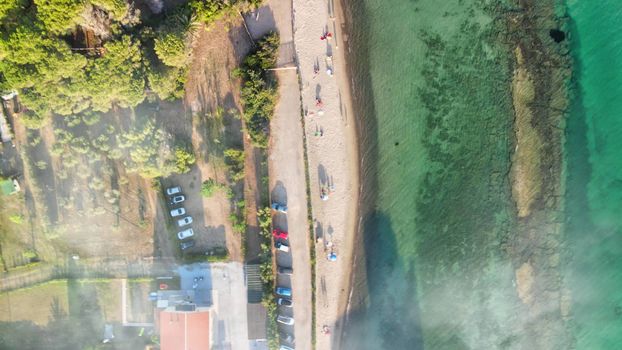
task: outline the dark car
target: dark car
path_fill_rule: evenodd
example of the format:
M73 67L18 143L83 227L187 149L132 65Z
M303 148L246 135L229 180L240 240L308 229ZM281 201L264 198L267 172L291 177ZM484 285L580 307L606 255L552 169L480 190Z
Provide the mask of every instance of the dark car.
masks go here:
M293 305L293 304L292 300L284 298L278 298L277 303L280 306L288 307L292 307Z
M293 335L285 332L279 332L279 337L281 341L288 344L289 345L294 345L295 343L295 339Z
M292 268L282 267L279 266L278 269L278 273L281 274L286 274L291 275L293 273L293 269Z
M194 239L190 239L190 240L185 241L180 244L181 249L184 250L188 249L194 246L195 245L195 241Z

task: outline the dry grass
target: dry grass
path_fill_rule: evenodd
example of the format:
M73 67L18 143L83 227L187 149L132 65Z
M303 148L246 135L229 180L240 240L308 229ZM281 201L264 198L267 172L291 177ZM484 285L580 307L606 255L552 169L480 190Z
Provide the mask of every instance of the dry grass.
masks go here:
M534 101L534 84L524 64L521 50L517 46L515 53L517 64L512 83L512 90L515 119L516 148L513 155L511 172L512 182L512 194L516 203L519 217L528 217L531 211L531 205L541 191L542 181L540 174L542 141L540 136L532 124L533 113L529 105Z
M31 321L36 324L41 326L45 326L53 316L53 309L62 310L63 314L68 314L68 288L66 280L55 280L29 288L26 288L0 294L0 321L6 322L23 321Z

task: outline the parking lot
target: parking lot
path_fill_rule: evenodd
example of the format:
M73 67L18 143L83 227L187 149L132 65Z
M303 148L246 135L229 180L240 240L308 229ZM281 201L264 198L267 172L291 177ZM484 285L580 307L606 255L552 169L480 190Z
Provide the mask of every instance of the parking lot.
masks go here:
M174 240L178 246L181 241L175 236L181 231L192 228L194 234L191 238L183 240L186 242L194 239L195 245L185 250L185 252L192 253L205 253L212 250L226 247L225 222L228 217L228 208L224 207L222 198L223 194L218 193L210 198L204 198L201 194L201 185L203 180L199 169L195 167L189 173L172 176L162 181L162 192L166 199L166 216L169 221L168 228L168 234L174 236ZM182 227L178 227L177 220L191 215L192 219L192 224ZM175 217L171 217L171 209L184 208L185 214ZM180 187L182 192L170 196L166 194L166 190L174 187ZM174 204L170 202L173 196L184 195L184 201ZM224 203L229 203L225 199Z

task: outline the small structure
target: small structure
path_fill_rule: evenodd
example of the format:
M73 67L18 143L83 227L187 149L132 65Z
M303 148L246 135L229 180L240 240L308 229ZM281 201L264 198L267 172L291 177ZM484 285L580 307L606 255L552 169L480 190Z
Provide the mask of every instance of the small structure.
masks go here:
M8 122L2 108L0 108L0 141L3 143L8 143L12 142L12 138L13 138Z

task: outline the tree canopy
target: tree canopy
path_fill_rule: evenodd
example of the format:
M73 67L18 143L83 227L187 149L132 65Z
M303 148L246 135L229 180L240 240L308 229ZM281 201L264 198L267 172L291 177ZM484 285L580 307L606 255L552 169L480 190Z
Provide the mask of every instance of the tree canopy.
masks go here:
M40 127L52 114L68 116L88 111L107 112L114 105L122 107L133 107L142 102L149 93L154 93L162 99L182 98L189 60L190 39L197 21L209 22L219 17L226 11L242 5L256 5L257 0L247 1L193 0L165 13L163 20L157 22L137 23L137 18L127 0L20 0L2 0L0 4L0 91L18 91L23 104L27 110L23 119L29 127ZM87 47L85 39L80 39L80 33L97 37L95 46Z

